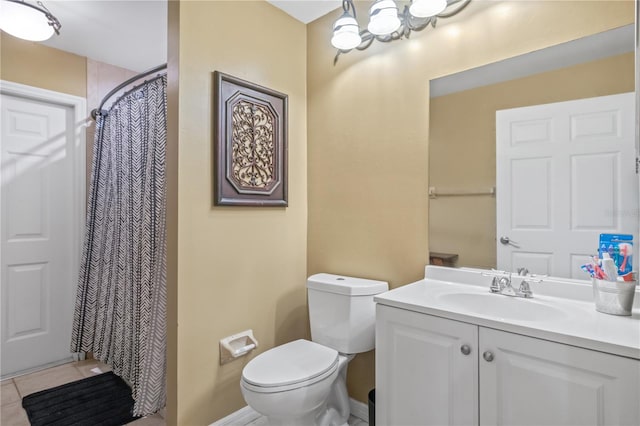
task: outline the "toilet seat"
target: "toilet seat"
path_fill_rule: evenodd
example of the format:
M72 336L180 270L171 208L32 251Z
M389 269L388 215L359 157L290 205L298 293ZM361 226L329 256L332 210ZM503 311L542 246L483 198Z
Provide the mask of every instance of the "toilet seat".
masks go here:
M280 392L308 386L318 382L337 372L338 366L338 351L307 340L301 339L271 349L259 355L248 363L243 370L242 377L242 385L247 389L255 392L266 393Z

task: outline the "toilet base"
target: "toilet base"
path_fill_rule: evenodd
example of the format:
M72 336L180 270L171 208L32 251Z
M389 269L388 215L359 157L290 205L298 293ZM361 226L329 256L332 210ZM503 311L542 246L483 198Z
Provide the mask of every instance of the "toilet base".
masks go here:
M355 355L349 355L339 354L338 367L330 388L324 388L326 393L323 398L319 395L311 396L314 391L320 391L322 386L318 384L306 388L307 395L303 393L290 394L288 398L294 396L301 399L295 402L289 399L283 399L286 392L280 393L259 395L249 391L242 385L241 389L245 400L255 411L264 415L270 426L348 426L347 422L350 415L349 397L346 386L347 365ZM306 404L313 400L324 402L307 412L303 412L303 406L307 405L307 409L313 407ZM291 411L293 407L301 409L296 413ZM274 414L274 409L280 412Z
M327 401L327 405L325 411L321 417L318 426L341 426L346 425L350 414L350 410L349 397L346 385L346 380L348 364L356 355L351 354L339 354L338 375L332 385L331 392Z

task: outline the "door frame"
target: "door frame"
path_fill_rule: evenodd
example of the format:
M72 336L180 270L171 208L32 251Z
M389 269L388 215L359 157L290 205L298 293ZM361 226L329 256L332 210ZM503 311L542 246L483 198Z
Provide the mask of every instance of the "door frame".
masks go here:
M71 163L73 167L72 173L74 182L72 208L73 214L72 220L74 224L72 228L73 259L71 261L73 270L79 271L84 237L86 212L86 183L87 179L86 156L86 129L90 119L87 113L87 102L85 98L4 80L0 80L0 94L14 96L64 106L72 109L73 127L73 142L70 148L70 153L73 157ZM0 173L0 186L2 183L2 177ZM0 205L0 215L2 210ZM0 256L2 255L0 247Z

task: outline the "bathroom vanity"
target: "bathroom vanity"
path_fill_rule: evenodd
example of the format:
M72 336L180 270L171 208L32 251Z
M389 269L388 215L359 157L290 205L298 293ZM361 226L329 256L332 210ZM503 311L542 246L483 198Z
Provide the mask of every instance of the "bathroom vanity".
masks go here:
M530 281L533 298L517 298L489 292L492 279L486 271L427 266L425 279L376 296L377 307L376 332L376 423L382 425L640 425L640 315L638 294L632 316L620 317L597 312L592 301L592 290L588 283L546 278L540 282ZM514 277L514 286L518 286L523 277Z

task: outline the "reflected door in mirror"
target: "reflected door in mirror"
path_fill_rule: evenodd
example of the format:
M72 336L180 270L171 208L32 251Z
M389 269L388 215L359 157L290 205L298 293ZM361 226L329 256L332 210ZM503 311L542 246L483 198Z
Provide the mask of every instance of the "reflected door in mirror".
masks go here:
M533 273L582 279L587 278L579 267L597 252L599 233L621 233L638 235L637 207L638 203L638 183L635 171L634 121L634 93L622 94L499 111L496 115L497 209L497 269L514 271L523 266Z

